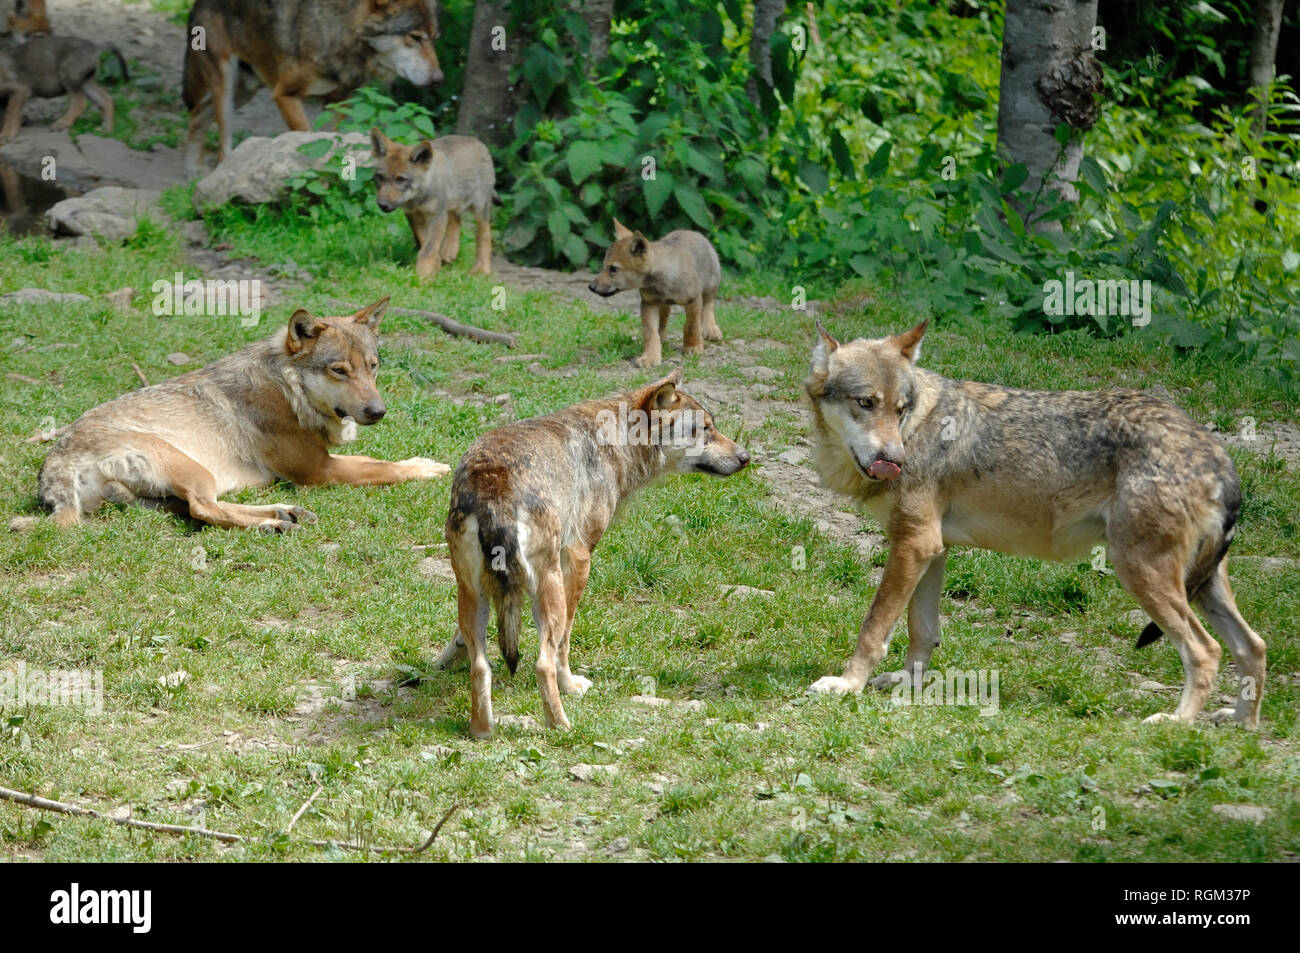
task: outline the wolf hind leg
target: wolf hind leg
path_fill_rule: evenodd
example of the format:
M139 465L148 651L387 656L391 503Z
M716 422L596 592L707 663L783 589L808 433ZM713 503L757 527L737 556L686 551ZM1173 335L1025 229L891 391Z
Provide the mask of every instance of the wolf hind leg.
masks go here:
M566 550L563 564L566 601L566 620L562 639L558 648L556 662L558 688L561 694L583 695L590 689L592 683L589 679L572 673L570 667L570 639L577 607L585 589L590 573L590 549L573 545Z
M1174 720L1191 723L1204 707L1212 689L1222 651L1200 622L1186 599L1183 562L1167 550L1132 542L1125 545L1111 540L1111 557L1119 581L1174 644L1182 662L1185 677L1180 701L1172 714L1162 712L1147 717L1147 723Z
M711 342L719 342L723 341L723 335L716 319L715 312L715 295L706 295L703 299L702 315L703 335L704 339Z
M440 249L440 256L443 263L448 264L455 262L459 255L461 234L461 216L455 212L448 212L446 230L443 237Z
M1210 580L1196 597L1196 605L1202 609L1216 633L1228 644L1238 670L1239 684L1236 707L1221 708L1210 715L1211 722L1222 723L1235 720L1247 728L1257 728L1266 670L1266 643L1249 625L1238 611L1228 579L1227 562L1225 558L1219 564Z
M540 574L533 598L535 619L539 630L539 648L536 671L538 685L548 728L568 729L570 725L563 708L558 683L558 653L564 638L567 615L565 584L563 574L558 564L554 564Z

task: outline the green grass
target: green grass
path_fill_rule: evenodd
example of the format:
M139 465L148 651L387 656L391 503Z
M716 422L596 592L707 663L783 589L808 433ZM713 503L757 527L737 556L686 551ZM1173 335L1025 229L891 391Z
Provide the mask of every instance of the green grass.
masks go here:
M1139 724L1142 716L1173 708L1176 692L1135 691L1143 679L1178 687L1182 670L1168 641L1137 652L1129 596L1085 563L1055 565L966 550L950 558L940 667L1000 672L1000 712L988 718L961 707L894 707L884 692L843 699L805 696L813 679L839 671L872 595L882 552L864 556L775 505L761 474L671 480L641 495L602 542L573 634L575 667L596 681L587 697L565 702L574 729L564 735L508 724L487 744L468 739L468 671L431 672L454 621L454 586L417 568L442 540L448 481L369 490L269 488L239 493L241 501L296 500L319 514L320 524L281 539L198 528L158 513L110 507L75 530L0 534L0 657L38 669L101 669L106 691L102 716L54 706L0 711L0 784L109 811L128 804L135 817L235 831L251 841L232 848L201 838L157 837L0 804L0 855L50 860L303 859L321 855L279 836L319 783L323 790L292 836L413 844L453 800L466 805L424 859L1151 860L1282 861L1300 852L1300 758L1295 754L1300 476L1260 443L1260 453L1233 451L1248 492L1233 556L1285 557L1283 568L1237 557L1232 576L1242 610L1271 645L1262 730ZM0 375L12 374L0 392L0 512L36 515L35 476L46 448L24 439L137 385L133 362L154 382L177 372L165 355L182 350L199 366L268 331L299 304L324 310L329 297L365 303L381 296L519 334L518 353L545 353L540 376L499 348L453 339L410 317L387 317L381 382L391 413L353 449L385 458L425 455L452 462L484 428L652 379L626 362L639 348L636 319L510 288L504 312L491 310L492 279L467 276L468 254L428 288L416 285L404 223L377 215L321 228L265 211L254 221L230 213L210 224L263 272L306 270L313 277L253 330L233 318L153 317L149 286L183 267L180 247L164 229L147 229L126 245L70 252L43 239L0 239L0 291L31 286L101 295L127 285L138 289L129 315L103 303L0 309ZM1294 420L1296 397L1258 370L1153 350L1140 334L1104 343L1079 334L1019 338L974 317L933 330L922 362L946 374L1028 387L1164 386L1195 418L1229 427L1248 414L1261 424ZM799 397L813 321L806 313L727 307L718 309L727 338L775 342L742 356L730 346L686 362L686 380L738 381L755 361L778 371L762 428L719 415L722 430L771 454L803 435L790 406ZM531 667L536 632L526 626L520 677L496 673L496 713L542 719ZM916 318L870 299L866 308L823 317L841 338L900 329ZM773 274L735 278L732 291L787 299L795 279ZM1274 810L1259 826L1214 815L1218 803L1253 803ZM704 707L653 709L631 701L652 679L658 695ZM568 771L575 763L616 764L618 773L580 783ZM729 583L771 589L771 598L722 598ZM858 301L863 288L816 289L821 297ZM898 667L907 640L899 634L884 665ZM806 548L806 569L791 569L794 546ZM178 670L189 674L178 688L158 682ZM325 705L296 711L315 691Z

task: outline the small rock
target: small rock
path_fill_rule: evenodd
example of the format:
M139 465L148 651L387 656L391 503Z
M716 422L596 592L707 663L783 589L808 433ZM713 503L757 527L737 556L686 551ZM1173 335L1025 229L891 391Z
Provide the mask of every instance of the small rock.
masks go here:
M752 587L744 585L726 585L722 587L722 594L724 598L731 596L748 597L754 596L766 598L774 597L774 591Z
M797 465L803 462L809 456L805 451L795 448L786 451L778 455L777 459L782 462L793 465Z
M1252 822L1256 824L1263 823L1273 812L1271 808L1246 804L1219 804L1212 807L1212 812L1231 820Z
M631 700L636 703L656 708L675 707L690 711L698 712L704 709L703 703L697 700L687 700L681 701L662 698L656 696L634 695Z
M169 363L178 366L183 366L191 362L190 356L182 352L173 352L166 355L166 359Z
M310 169L338 168L340 151L369 154L369 139L365 134L295 131L280 134L273 138L253 137L244 140L216 168L197 183L193 192L193 203L197 212L236 201L252 204L262 204L275 201L288 193L287 179L297 173ZM331 148L323 155L313 158L299 151L299 147L322 139L331 140Z
M519 716L507 715L496 716L496 725L504 727L516 727L528 731L535 730L538 728L538 724L532 716L526 715Z
M1122 617L1127 624L1135 626L1144 626L1149 620L1148 616L1142 609L1136 609L1125 613Z
M132 299L135 293L135 289L130 287L124 287L113 292L106 294L105 297L116 310L123 311L130 311L132 307Z
M626 852L630 847L630 839L625 836L620 836L612 841L606 848L605 853L610 856Z
M568 773L579 781L590 782L597 776L611 777L618 774L618 767L614 765L596 765L581 763L570 766Z
M157 683L164 688L177 688L184 684L189 678L189 672L181 670L157 678Z
M26 288L0 295L0 305L11 304L79 303L91 300L85 295L74 293L65 293L35 288Z
M78 236L97 236L114 241L121 241L135 235L140 218L163 218L158 206L160 193L156 191L109 186L95 189L82 196L66 199L57 203L44 214L54 234Z
M1160 683L1152 680L1142 680L1137 687L1140 691L1165 691L1167 687Z

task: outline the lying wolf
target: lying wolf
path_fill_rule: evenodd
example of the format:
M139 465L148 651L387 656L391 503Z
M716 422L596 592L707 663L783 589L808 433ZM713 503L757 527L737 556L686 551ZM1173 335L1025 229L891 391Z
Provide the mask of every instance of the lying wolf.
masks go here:
M1174 714L1157 713L1146 720L1194 721L1211 692L1221 651L1190 607L1195 602L1230 648L1241 676L1236 707L1219 709L1210 718L1257 727L1265 673L1266 645L1239 614L1228 580L1226 556L1240 511L1242 491L1232 461L1206 430L1163 401L1134 391L1034 392L950 379L916 367L926 323L898 336L840 344L820 326L806 389L813 408L817 467L825 484L864 503L885 529L891 545L883 576L843 675L822 678L811 687L814 692L860 692L884 656L896 621L907 606L909 642L902 672L888 672L870 681L876 688L918 679L940 641L939 606L947 549L957 544L1058 561L1077 558L1104 543L1120 582L1154 620L1141 635L1140 646L1168 633L1180 655L1186 675L1182 695Z
M38 480L40 497L58 526L71 526L106 502L152 502L220 527L284 532L317 518L302 507L279 504L256 506L223 502L218 497L246 487L267 485L281 479L300 484L382 485L446 475L449 466L419 457L393 463L357 455L333 455L327 448L354 440L357 424L375 424L387 411L375 384L378 365L376 329L390 299L385 299L345 317L316 317L299 308L286 329L206 367L124 395L88 411L65 431L42 465Z
M500 647L512 674L517 664L522 601L530 598L540 637L536 671L548 727L569 728L559 695L585 693L591 682L570 672L569 643L575 612L586 585L592 552L625 499L658 478L673 473L735 474L751 460L747 452L715 429L710 414L681 388L681 370L662 380L614 397L581 403L550 415L510 424L484 434L468 450L455 470L446 534L458 589L459 634L440 655L440 667L468 654L471 660L472 694L471 735L483 739L492 735L491 674L486 654L486 632L490 606L496 609Z

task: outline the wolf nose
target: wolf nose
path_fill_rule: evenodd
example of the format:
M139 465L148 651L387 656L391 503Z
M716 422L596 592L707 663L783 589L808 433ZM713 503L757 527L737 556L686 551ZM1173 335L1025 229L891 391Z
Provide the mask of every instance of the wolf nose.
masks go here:
M394 203L384 200L378 200L377 204L381 210L386 213L393 211L397 207Z
M431 73L429 82L432 84L440 84L444 78L443 72L439 69L434 69Z
M751 460L751 456L749 452L743 448L737 447L736 456L742 467L746 466Z
M595 281L592 281L588 286L589 291L596 293L597 291L597 286Z
M364 409L364 413L368 422L373 423L378 421L386 415L386 406L382 403L374 403L367 405Z

